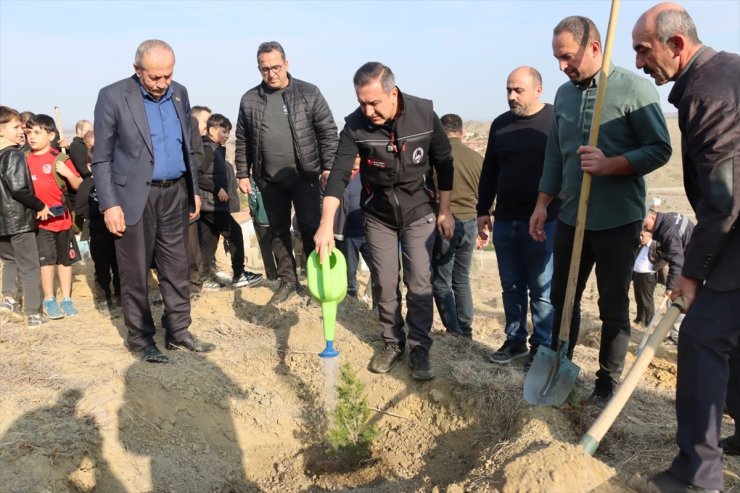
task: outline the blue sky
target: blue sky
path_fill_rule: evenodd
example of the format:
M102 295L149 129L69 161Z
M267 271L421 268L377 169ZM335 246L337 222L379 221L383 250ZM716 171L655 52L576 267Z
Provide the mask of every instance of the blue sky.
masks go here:
M191 103L206 105L235 121L241 95L261 80L256 68L255 50L261 41L276 40L284 44L292 75L320 86L341 128L342 119L357 106L351 81L354 71L367 60L381 61L393 68L400 90L434 100L437 114L458 113L465 119L490 119L507 110L504 87L508 72L520 65L533 65L541 71L544 81L543 101L551 102L558 86L566 81L551 53L551 30L565 15L591 16L606 38L610 1L384 1L364 2L320 1L276 2L208 1L57 1L51 2L0 0L0 104L49 115L59 105L65 129L72 127L77 119L91 118L99 88L130 75L136 45L148 38L161 38L172 45L176 54L175 79L188 87ZM695 20L702 42L717 49L740 53L740 0L708 1L681 2ZM620 7L613 56L613 63L635 70L630 34L637 17L656 2L637 0L623 0ZM666 102L668 86L660 89L665 111L674 111Z

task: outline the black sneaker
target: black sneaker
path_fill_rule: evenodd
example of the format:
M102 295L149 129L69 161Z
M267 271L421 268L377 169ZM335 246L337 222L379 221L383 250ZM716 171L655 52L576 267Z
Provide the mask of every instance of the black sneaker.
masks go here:
M614 392L613 388L597 384L588 400L589 404L601 409L605 408L608 403L613 396Z
M490 355L490 361L494 363L501 364L509 363L513 360L526 357L529 353L525 344L518 344L507 340L496 352Z
M376 373L385 373L389 372L395 361L401 358L404 352L402 348L398 344L386 343L385 348L371 359L369 366L369 371Z
M737 456L740 455L740 435L736 434L727 438L720 440L720 447L722 448L725 455Z
M289 298L296 293L296 284L291 282L286 282L282 279L277 289L271 298L268 302L268 304L272 305L281 303L285 301Z
M434 374L431 368L428 352L420 347L412 349L410 356L410 364L412 371L412 377L416 380L424 381L434 379Z
M249 286L251 287L256 285L263 279L261 274L245 271L241 275L235 276L232 280L232 286L235 288L240 288L245 286Z
M535 360L538 349L538 347L531 347L528 355L526 361L525 361L523 366L523 370L526 374L531 368Z
M2 299L0 303L0 312L8 316L14 320L20 322L24 320L24 316L20 309L19 304L16 300L7 297Z
M38 326L42 325L47 322L46 318L44 317L40 314L32 314L27 316L27 326L32 327Z

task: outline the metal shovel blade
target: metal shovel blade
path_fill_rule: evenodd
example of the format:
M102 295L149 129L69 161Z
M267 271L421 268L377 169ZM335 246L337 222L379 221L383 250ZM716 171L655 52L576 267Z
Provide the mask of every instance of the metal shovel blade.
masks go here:
M527 374L524 384L524 396L526 401L531 404L545 406L558 406L564 403L574 386L581 369L567 358L567 341L561 345L561 350L557 352L543 346L540 346L530 369Z

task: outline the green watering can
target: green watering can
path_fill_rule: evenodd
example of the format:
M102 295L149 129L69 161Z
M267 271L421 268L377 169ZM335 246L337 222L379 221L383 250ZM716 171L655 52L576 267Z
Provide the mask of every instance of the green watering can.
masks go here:
M323 266L320 262L318 253L314 250L307 260L307 277L308 289L313 298L321 304L322 310L324 338L326 342L326 347L318 356L325 358L337 357L339 353L333 348L334 334L338 304L346 296L348 285L346 260L339 250L335 248L330 255L326 257Z

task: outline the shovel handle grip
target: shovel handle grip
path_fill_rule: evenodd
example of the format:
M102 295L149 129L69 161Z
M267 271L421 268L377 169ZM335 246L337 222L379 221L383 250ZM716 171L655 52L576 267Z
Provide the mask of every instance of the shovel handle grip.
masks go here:
M679 297L674 302L650 336L645 346L635 361L614 395L582 440L581 444L585 449L587 453L592 454L625 405L654 356L657 348L664 340L683 309L683 299Z

